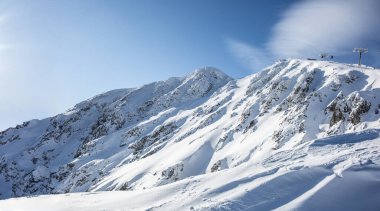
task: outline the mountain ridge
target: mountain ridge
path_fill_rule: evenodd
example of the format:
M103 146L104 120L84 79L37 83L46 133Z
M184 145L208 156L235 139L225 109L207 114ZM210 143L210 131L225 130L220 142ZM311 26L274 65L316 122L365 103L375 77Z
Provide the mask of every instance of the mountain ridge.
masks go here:
M0 198L40 194L125 190L136 193L146 190L177 190L189 195L191 191L187 186L193 187L196 193L182 203L179 196L174 194L178 200L171 201L161 197L165 202L162 209L173 207L180 208L208 209L212 208L241 209L247 205L259 209L261 205L248 201L250 194L256 195L262 191L268 192L277 181L301 177L310 178L310 188L322 181L328 184L358 166L377 168L380 161L378 153L379 145L380 74L378 70L324 61L312 61L297 59L281 60L259 72L240 79L233 79L218 70L209 67L198 70L183 78L172 78L165 81L151 83L138 88L115 90L101 94L78 104L64 114L38 121L34 120L0 133L0 162L0 186L5 187ZM282 205L268 199L263 208L277 208L294 203L303 194L310 190L295 186L299 194L288 200L279 200ZM261 181L268 181L268 186L258 185ZM233 200L240 200L244 206L237 205ZM158 201L149 201L157 205ZM209 199L202 202L202 197ZM237 188L244 185L245 189Z

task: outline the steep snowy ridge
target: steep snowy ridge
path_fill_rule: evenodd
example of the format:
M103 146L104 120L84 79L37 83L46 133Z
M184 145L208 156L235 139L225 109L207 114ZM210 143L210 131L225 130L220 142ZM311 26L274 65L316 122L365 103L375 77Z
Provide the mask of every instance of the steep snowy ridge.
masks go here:
M106 158L117 152L124 157L124 149L119 147L122 143L123 137L118 137L117 143L111 139L107 139L106 136L115 137L122 133L111 134L123 128L128 128L176 105L185 104L190 107L199 104L217 89L232 79L215 69L207 68L197 71L185 78L171 78L166 81L152 83L135 89L114 90L97 96L91 99L78 104L65 113L40 121L34 120L0 133L1 155L1 171L3 178L0 184L3 184L7 191L1 192L3 197L26 195L37 193L49 193L88 190L76 180L83 178L84 174L74 175L70 174L73 170L75 158L80 158L75 164L79 164L78 168L86 168L91 165L98 156L89 156L93 150L92 155L101 153L100 157ZM51 177L41 178L33 178L33 170L39 167L50 170ZM99 149L93 149L98 142L103 145L103 139L110 143L110 149L105 148L98 153ZM167 113L174 116L177 111L168 109ZM94 171L103 174L102 169L96 169L93 165ZM156 120L152 127L161 123ZM29 180L28 185L23 181ZM94 179L100 175L93 175Z
M42 194L105 191L92 195L88 193L39 197L49 208L62 209L80 208L113 209L220 209L247 210L289 209L298 208L302 209L323 208L316 200L326 200L326 204L339 209L345 207L340 202L344 197L328 198L329 194L340 194L354 198L359 195L342 193L333 188L344 190L348 187L362 190L359 197L367 197L365 202L351 202L346 209L364 208L371 210L379 206L380 156L380 70L330 62L289 59L279 61L258 73L236 80L231 79L220 71L209 67L198 70L186 77L152 83L139 88L114 90L80 103L63 114L42 120L33 120L0 133L0 197L4 199L12 197ZM2 206L13 209L20 200L36 209L46 208L35 203L32 199L22 198L0 201L0 211ZM84 201L70 207L63 205L57 208L47 202L51 197L64 202L83 197ZM101 196L110 200L96 205L91 204Z

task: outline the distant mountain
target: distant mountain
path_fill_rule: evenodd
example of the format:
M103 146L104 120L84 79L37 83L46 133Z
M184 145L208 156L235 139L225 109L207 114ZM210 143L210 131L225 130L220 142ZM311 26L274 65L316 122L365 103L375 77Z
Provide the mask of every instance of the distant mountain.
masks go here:
M279 61L258 73L236 80L213 68L202 68L183 78L172 78L137 88L114 90L94 97L78 104L65 113L46 119L29 121L0 133L0 199L32 195L83 192L87 193L4 200L0 202L0 206L12 209L73 209L128 209L197 210L222 209L226 210L315 209L376 210L380 205L380 78L379 70L332 62L289 59ZM94 193L98 191L119 191ZM94 203L102 198L104 202Z

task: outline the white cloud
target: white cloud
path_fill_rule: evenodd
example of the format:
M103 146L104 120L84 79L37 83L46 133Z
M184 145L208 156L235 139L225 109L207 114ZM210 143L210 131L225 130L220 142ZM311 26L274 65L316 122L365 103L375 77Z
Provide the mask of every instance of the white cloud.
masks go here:
M290 8L284 15L282 20L274 26L273 35L268 44L268 50L278 56L312 56L324 51L331 52L338 52L362 45L371 39L379 39L379 17L380 1L374 0L311 0L305 1Z
M280 21L273 27L272 34L269 39L264 48L260 49L246 44L237 45L236 49L243 49L241 54L236 50L238 58L243 53L243 60L253 66L263 66L262 61L270 61L270 59L264 57L278 58L299 57L316 57L319 53L324 52L343 55L351 53L354 47L371 47L371 43L380 43L380 1L376 0L305 0L294 5L284 12ZM245 61L251 58L251 61Z

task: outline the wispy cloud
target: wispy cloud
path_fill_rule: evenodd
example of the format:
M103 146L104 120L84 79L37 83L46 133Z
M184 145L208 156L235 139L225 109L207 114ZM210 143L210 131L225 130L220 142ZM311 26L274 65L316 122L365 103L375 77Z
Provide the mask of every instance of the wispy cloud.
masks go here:
M355 47L366 46L380 41L380 15L379 11L380 5L380 1L375 0L306 0L292 6L282 15L282 19L273 27L271 36L262 49L247 45L239 48L254 49L251 55L245 55L244 58L249 58L266 56L274 58L299 57L314 57L322 52L329 52L338 54L342 54ZM251 60L251 66L262 66L263 58Z
M259 48L254 47L246 43L231 39L226 39L227 48L236 59L244 66L253 70L258 70L266 66L271 58L267 51Z
M0 15L0 26L3 26L9 22L10 21L8 21L11 16L11 13L9 12L2 12ZM10 44L4 43L1 39L0 42L0 51L11 49L13 47ZM0 33L3 33L5 32L2 32L1 27L0 29Z
M0 17L0 24L1 24L5 22L9 19L10 16L11 18L11 13L9 12L1 12Z
M12 48L13 47L9 44L4 44L0 43L0 50L7 50Z

